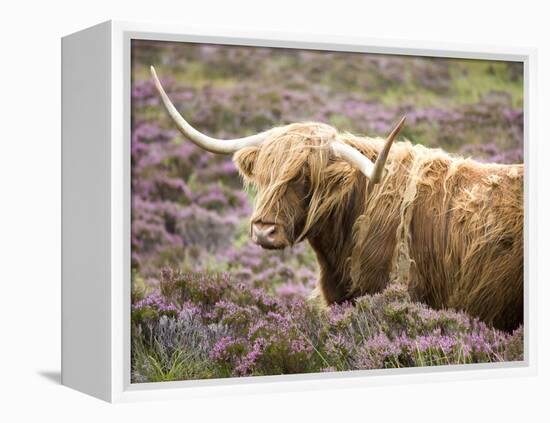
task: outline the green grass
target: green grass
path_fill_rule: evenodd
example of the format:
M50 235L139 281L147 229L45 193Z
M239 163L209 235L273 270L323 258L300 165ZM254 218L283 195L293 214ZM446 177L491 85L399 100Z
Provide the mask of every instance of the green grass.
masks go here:
M491 92L496 92L507 93L511 98L512 105L519 108L523 105L523 77L518 77L515 81L510 72L510 65L504 62L490 61L462 60L456 60L457 66L450 66L451 82L451 93L453 97L458 104L470 104L478 102L482 97Z
M155 67L160 79L166 76L175 79L179 84L183 84L187 86L192 86L197 89L201 89L207 86L220 87L230 87L236 84L237 80L225 74L217 72L213 69L200 62L194 61L189 61L183 66L170 67L170 69L163 72L163 66L161 65ZM150 70L148 66L136 66L134 72L134 77L138 80L151 80Z
M204 379L215 377L210 364L201 360L193 353L180 348L173 351L167 351L160 345L158 341L155 341L153 346L149 348L140 343L134 343L133 360L133 367L146 377L148 382L157 382L183 380Z
M420 107L454 107L467 104L473 104L479 102L483 97L491 92L507 93L511 99L511 104L515 107L521 108L523 104L523 77L519 74L514 77L509 64L505 62L474 60L451 60L448 66L450 86L447 93L438 93L419 84L417 79L405 71L405 83L400 84L396 83L390 85L383 90L375 91L369 93L386 106L396 106L404 104L413 104Z

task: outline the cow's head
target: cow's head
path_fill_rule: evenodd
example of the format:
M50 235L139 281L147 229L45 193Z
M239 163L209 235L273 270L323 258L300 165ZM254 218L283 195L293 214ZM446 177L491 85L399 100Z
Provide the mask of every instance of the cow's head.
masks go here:
M327 195L338 191L338 185L342 182L340 168L343 163L359 170L374 184L380 181L384 172L384 165L394 139L403 125L405 118L401 120L389 136L374 163L357 149L339 140L337 131L328 125L317 123L298 123L272 129L252 136L228 140L219 140L201 133L191 126L178 112L166 94L156 75L155 70L151 67L155 85L169 114L182 134L198 146L213 153L224 154L233 154L233 159L245 182L256 191L256 204L250 226L250 234L254 242L266 249L282 249L303 239L313 227L316 216L320 216Z

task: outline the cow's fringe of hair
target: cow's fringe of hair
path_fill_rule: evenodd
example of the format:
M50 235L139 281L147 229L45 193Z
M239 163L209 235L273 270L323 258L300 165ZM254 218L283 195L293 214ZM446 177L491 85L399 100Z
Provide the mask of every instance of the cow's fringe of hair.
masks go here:
M261 148L253 147L247 148L236 153L235 158L241 170L247 166L243 163L249 155L253 155L254 167L254 175L243 174L246 186L252 186L258 193L256 200L256 210L252 220L275 214L276 220L279 216L284 221L293 221L295 210L289 207L287 202L281 201L287 191L289 184L304 182L307 176L308 188L306 194L309 198L309 206L301 234L290 234L293 239L298 240L302 239L311 232L318 222L319 216L325 216L339 205L339 191L330 188L330 181L326 173L330 158L328 143L336 138L337 132L331 127L323 124L309 123L307 124L295 124L273 130L270 138L265 141Z

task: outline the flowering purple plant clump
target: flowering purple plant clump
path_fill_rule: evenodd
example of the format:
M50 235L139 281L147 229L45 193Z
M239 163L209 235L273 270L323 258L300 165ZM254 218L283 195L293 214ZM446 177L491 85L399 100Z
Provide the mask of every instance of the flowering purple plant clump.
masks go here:
M218 138L246 136L278 125L299 121L322 121L344 131L373 136L385 136L401 115L407 114L407 124L401 134L412 142L440 148L485 162L516 163L523 162L523 85L521 64L513 63L277 49L134 41L132 51L131 240L132 256L132 381L138 382L366 369L523 360L523 328L511 334L499 332L464 314L450 310L434 310L411 301L404 286L394 285L379 294L360 298L354 303L324 307L313 294L318 273L315 255L305 242L284 251L264 251L249 240L249 220L255 193L246 191L230 156L216 155L201 150L178 133L162 108L148 73L149 64L155 64L166 88L181 113L200 130Z
M269 295L249 284L236 281L226 274L183 273L166 270L162 274L159 290L152 292L133 305L133 335L139 334L139 343L134 343L133 354L155 356L159 347L169 357L192 346L194 364L201 363L205 370L199 377L220 377L304 373L310 372L458 364L522 360L523 329L519 327L513 335L497 331L466 315L448 310L435 311L410 300L405 287L394 284L378 295L360 297L355 305L347 304L325 307L299 296L289 300ZM134 367L133 375L134 381L147 381L156 377L146 365ZM162 364L170 369L170 362Z

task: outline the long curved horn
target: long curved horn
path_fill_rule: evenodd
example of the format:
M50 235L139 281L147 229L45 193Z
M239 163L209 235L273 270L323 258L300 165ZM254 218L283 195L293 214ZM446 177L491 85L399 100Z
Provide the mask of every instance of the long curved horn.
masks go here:
M373 183L379 183L383 175L385 164L390 150L394 140L405 123L406 117L404 116L395 127L387 138L385 143L377 158L376 162L374 163L360 152L360 151L349 145L338 141L331 143L332 151L339 157L347 161L359 170Z
M372 183L378 183L382 178L387 158L392 145L395 139L402 128L406 120L406 116L403 116L397 125L396 125L387 138L383 148L379 154L377 158L375 163L373 172L370 178L369 178Z
M177 110L165 92L156 74L155 68L151 65L150 69L157 90L168 113L174 121L180 132L196 145L212 153L231 154L245 147L259 145L265 140L269 133L269 131L246 137L234 139L223 140L210 137L200 132L191 126L181 115Z

